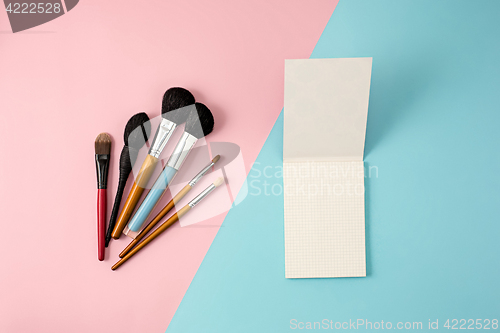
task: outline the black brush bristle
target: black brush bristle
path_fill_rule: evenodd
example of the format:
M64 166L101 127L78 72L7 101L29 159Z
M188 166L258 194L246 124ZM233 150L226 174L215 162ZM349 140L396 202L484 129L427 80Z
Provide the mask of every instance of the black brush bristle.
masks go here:
M192 107L195 102L194 96L187 90L183 88L178 87L174 87L167 90L164 94L162 102L162 116L167 119L177 124L181 124L185 122Z
M199 139L211 133L213 129L214 125L214 120L213 116L211 112L204 104L200 103L195 103L195 109L190 112L188 117L186 121L185 131Z
M129 120L126 125L124 132L124 141L126 146L129 146L137 150L141 148L149 138L151 131L151 125L150 120L147 114L143 112L133 115Z
M120 176L122 175L126 178L124 179L126 182L126 179L132 170L133 165L132 164L130 156L130 151L128 146L124 146L121 153L119 161L119 166Z

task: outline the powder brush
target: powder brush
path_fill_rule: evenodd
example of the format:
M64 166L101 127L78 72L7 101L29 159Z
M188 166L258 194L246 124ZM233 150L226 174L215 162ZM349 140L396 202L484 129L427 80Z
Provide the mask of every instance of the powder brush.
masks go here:
M115 270L128 260L143 248L176 222L184 215L190 210L200 203L206 197L218 187L224 183L223 177L219 177L209 186L197 196L186 205L173 215L166 221L162 224L127 254L114 265L112 266L112 270Z
M105 247L107 247L111 238L111 233L114 228L123 194L126 183L133 166L137 158L140 149L148 140L151 130L151 126L148 115L143 112L134 115L130 118L125 127L124 134L124 142L125 144L121 152L119 164L119 181L114 203L105 238Z
M191 108L195 101L193 95L186 89L177 87L168 89L163 96L162 105L162 119L159 125L149 152L142 166L135 179L134 183L115 225L112 234L113 239L118 239L129 220L159 160L159 157L177 126L185 122Z
M197 141L201 138L209 134L213 131L214 119L210 110L203 103L195 103L195 108L190 113L186 121L185 130L177 144L165 167L158 177L151 189L143 201L130 221L125 232L127 235L132 231L134 236L139 232L145 222L165 192L171 182L186 159L189 153Z
M98 260L100 261L104 260L104 236L105 230L106 200L107 182L110 158L111 146L111 139L109 135L105 133L100 133L95 140L95 156L97 179L97 186L98 190L97 199L97 225L98 247Z
M189 192L195 185L214 165L220 158L220 155L218 155L213 158L211 162L206 166L177 193L168 203L144 229L139 233L135 233L135 235L130 231L127 235L134 238L130 243L119 255L120 258L123 258L148 232L152 230L163 217L167 215L170 210Z

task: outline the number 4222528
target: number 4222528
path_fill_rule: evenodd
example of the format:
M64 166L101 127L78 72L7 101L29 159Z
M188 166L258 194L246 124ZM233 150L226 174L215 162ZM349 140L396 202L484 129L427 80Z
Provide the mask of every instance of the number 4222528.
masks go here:
M486 329L484 330L493 329L498 329L498 319L492 319L494 320L486 319L467 319L469 320L463 319L449 319L445 322L444 327L448 329Z
M51 14L55 13L56 14L60 13L62 9L60 3L8 3L10 4L6 7L6 11L10 14L40 14L44 13L47 14Z

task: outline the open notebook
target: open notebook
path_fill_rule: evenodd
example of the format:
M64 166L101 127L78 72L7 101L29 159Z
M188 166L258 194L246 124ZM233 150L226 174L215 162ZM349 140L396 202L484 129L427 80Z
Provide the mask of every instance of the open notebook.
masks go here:
M366 276L364 197L364 174L363 157L372 62L372 58L348 58L344 59L329 59L285 60L284 140L283 155L285 243L285 274L287 278L352 277Z

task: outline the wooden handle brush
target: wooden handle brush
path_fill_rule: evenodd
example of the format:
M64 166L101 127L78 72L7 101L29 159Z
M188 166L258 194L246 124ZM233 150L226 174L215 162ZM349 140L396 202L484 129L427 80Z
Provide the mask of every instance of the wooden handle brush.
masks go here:
M148 115L143 112L134 115L130 118L125 127L124 134L124 146L121 153L119 163L119 181L114 203L105 238L105 247L107 247L111 238L111 235L115 225L121 201L128 177L137 158L138 152L148 139L151 131L151 126Z
M144 191L151 176L158 162L158 158L148 155L145 160L136 178L114 227L113 231L111 235L113 239L118 239L131 216L136 206L139 201L141 196Z
M183 207L155 230L121 259L114 265L112 266L112 270L115 270L128 260L143 248L176 222L184 215L202 201L206 197L216 188L224 183L224 179L221 177L219 177L208 187L186 205Z
M139 172L115 225L111 236L115 239L119 238L123 230L127 224L157 164L160 155L177 126L185 122L195 100L192 94L186 89L175 87L177 88L171 88L164 93L162 104L162 120L158 128L150 150Z
M98 247L98 260L100 261L104 260L104 256L105 240L104 236L105 232L105 218L107 206L106 201L107 182L110 158L111 146L111 139L109 135L105 133L100 133L95 141L95 156L97 179L98 194L97 195L97 225Z
M218 155L213 158L211 162L200 171L186 186L182 188L180 192L175 195L168 203L146 227L142 231L138 233L132 234L132 232L128 232L127 235L135 237L130 243L119 255L120 258L122 258L151 230L156 226L159 221L182 199L195 185L212 167L220 158L220 155Z

